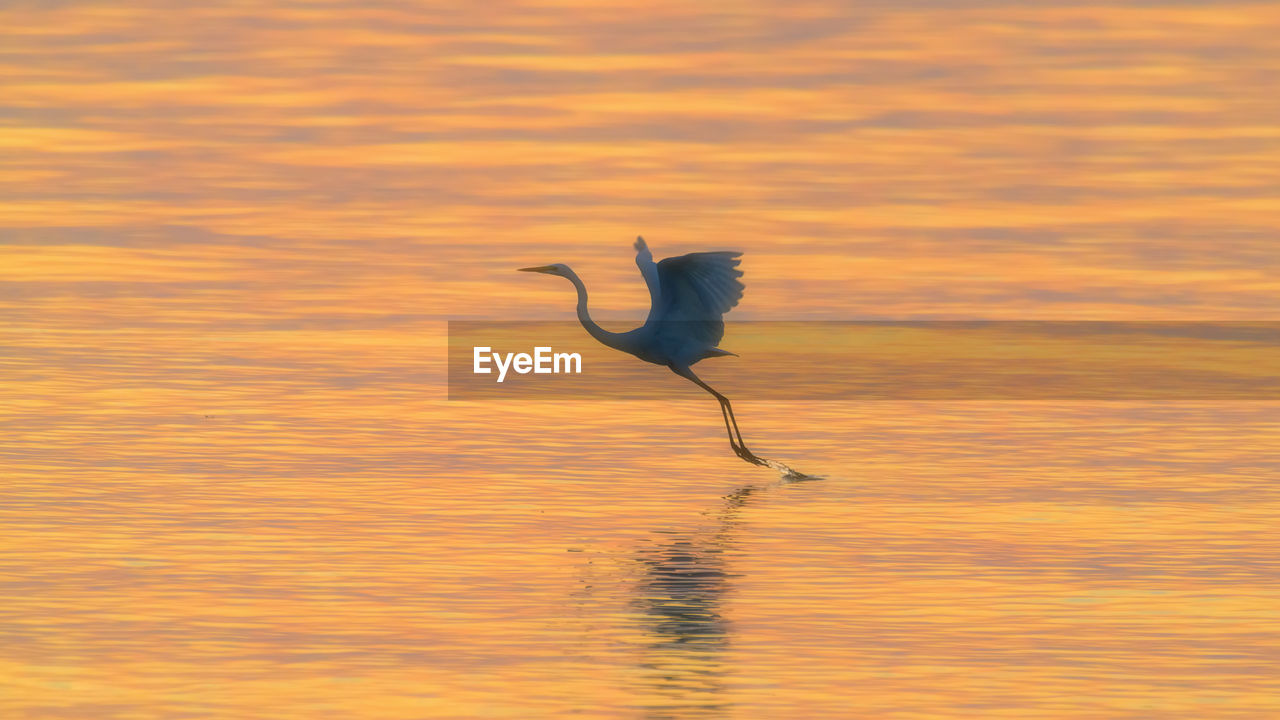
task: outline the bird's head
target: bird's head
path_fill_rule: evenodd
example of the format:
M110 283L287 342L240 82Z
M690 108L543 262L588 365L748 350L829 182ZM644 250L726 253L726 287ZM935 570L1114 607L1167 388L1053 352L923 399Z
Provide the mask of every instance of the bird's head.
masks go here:
M522 268L517 271L526 272L533 272L559 276L564 277L568 277L569 267L563 264L558 263L552 265Z

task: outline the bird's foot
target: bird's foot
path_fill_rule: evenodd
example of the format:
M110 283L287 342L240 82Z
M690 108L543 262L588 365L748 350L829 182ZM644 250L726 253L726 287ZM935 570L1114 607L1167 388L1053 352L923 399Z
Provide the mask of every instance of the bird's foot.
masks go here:
M755 455L744 445L740 446L735 445L734 448L735 453L743 460L752 464L760 466L767 465L767 461Z
M757 456L744 446L734 444L733 448L736 454L745 461L757 466L768 467L778 471L781 475L784 482L798 482L816 480L821 478L800 472L783 463Z

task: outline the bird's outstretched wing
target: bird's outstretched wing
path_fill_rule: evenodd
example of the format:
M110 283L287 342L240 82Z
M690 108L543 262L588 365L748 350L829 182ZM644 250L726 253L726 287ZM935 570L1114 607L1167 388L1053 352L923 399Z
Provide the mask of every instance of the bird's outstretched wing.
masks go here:
M656 265L661 290L659 306L651 316L664 324L663 334L680 334L697 343L705 343L707 348L713 348L724 336L723 314L736 305L743 295L744 285L737 279L744 274L738 269L740 252L701 252L663 259Z
M643 276L650 294L651 305L650 318L661 305L661 289L657 266L653 260L652 255L643 238L638 236L633 247L637 251L636 264Z

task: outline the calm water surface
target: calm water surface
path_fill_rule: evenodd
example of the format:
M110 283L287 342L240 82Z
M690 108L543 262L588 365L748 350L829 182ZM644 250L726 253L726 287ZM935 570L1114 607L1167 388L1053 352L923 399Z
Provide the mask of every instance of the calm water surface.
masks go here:
M708 249L743 249L748 294L729 319L986 319L1244 321L1280 320L1278 10L1274 5L851 4L307 3L98 4L13 3L0 10L0 683L0 715L9 718L934 718L1268 718L1280 716L1279 413L1264 402L786 402L741 392L709 362L702 375L731 395L752 448L823 479L790 484L731 455L713 406L696 388L654 368L655 401L446 402L446 320L572 319L571 291L562 281L514 274L514 267L568 261L585 278L600 317L641 318L648 295L631 262L630 239L643 232L658 256Z

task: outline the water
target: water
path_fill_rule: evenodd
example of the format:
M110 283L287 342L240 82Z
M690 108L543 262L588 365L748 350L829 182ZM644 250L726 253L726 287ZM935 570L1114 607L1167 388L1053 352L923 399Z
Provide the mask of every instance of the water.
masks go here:
M569 262L592 289L592 311L607 320L642 317L648 293L630 261L631 239L643 233L658 257L697 250L742 249L747 295L729 317L729 349L736 320L986 319L1250 322L1280 319L1275 203L1277 11L1269 6L865 6L813 3L690 6L278 4L268 9L216 2L187 7L28 2L0 9L0 147L0 479L0 717L233 718L1275 717L1280 711L1277 626L1280 429L1274 403L1242 401L790 401L741 390L731 379L752 357L707 361L698 373L730 396L751 450L820 479L794 483L731 454L715 404L693 385L653 367L651 401L551 398L505 402L446 401L446 320L573 319L569 288L514 268Z
M832 716L849 710L889 716L966 711L1011 715L1262 714L1275 700L1273 610L1277 593L1274 411L1256 407L877 404L788 415L776 407L744 404L739 417L760 449L830 474L820 481L783 484L772 470L747 466L724 449L719 420L705 403L604 410L585 404L509 410L500 424L486 406L450 408L448 421L189 417L67 431L81 445L59 444L54 429L37 432L51 448L19 457L6 495L5 651L24 690L5 696L10 715L58 705L86 714L302 716L335 712L378 717L568 715L634 717Z

